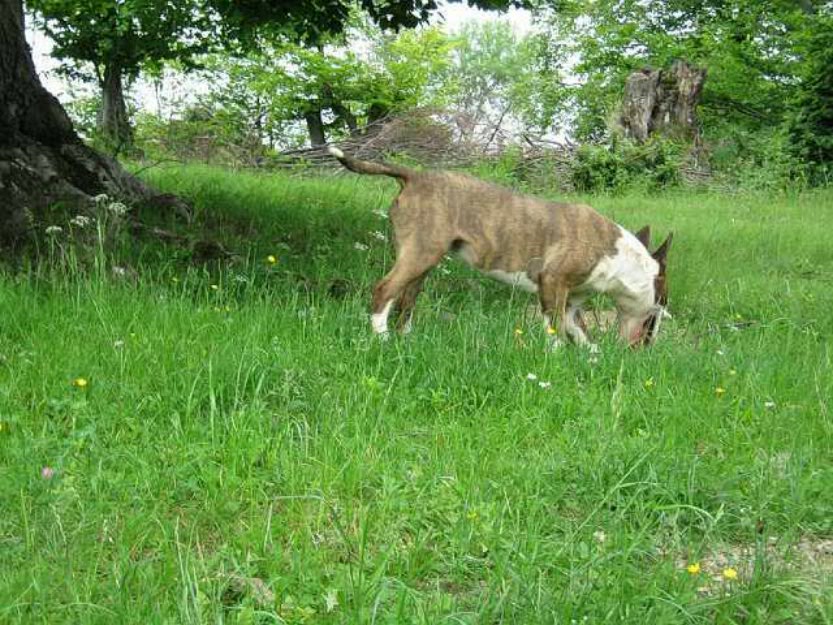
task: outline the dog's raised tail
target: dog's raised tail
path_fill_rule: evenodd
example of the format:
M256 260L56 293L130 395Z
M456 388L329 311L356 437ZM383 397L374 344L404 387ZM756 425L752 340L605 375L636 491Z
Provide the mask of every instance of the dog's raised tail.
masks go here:
M345 155L343 151L333 146L328 146L328 152L340 162L346 168L356 173L372 175L384 175L394 177L404 182L408 180L413 174L412 170L400 166L382 163L378 163L356 159L352 157Z

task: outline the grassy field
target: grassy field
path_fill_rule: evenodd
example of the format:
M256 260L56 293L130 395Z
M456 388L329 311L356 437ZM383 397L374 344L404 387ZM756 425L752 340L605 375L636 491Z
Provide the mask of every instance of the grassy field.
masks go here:
M395 183L352 176L320 180L236 173L191 167L150 170L151 182L192 200L198 212L192 235L221 242L235 255L220 262L201 262L212 246L191 246L151 236L107 250L84 250L69 241L92 236L92 225L57 234L41 249L41 264L0 275L0 623L508 623L830 623L833 619L833 448L831 338L833 331L833 193L773 197L676 192L654 197L595 197L588 201L629 228L652 223L657 238L673 228L676 238L670 257L671 320L653 350L628 352L605 335L597 363L577 348L548 352L540 324L528 310L532 297L485 280L449 260L431 276L417 306L414 334L382 343L370 336L367 311L371 286L391 263L386 220L377 214L393 198Z

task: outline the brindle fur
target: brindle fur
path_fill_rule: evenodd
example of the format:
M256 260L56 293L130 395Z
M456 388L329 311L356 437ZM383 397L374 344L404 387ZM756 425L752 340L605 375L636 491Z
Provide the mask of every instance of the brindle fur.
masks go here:
M587 205L555 202L515 193L496 185L457 172L419 172L401 167L357 160L336 150L330 151L347 168L358 173L393 176L399 180L402 188L390 210L390 220L393 227L396 262L387 275L374 286L372 312L379 315L389 301L395 301L399 314L398 325L400 329L408 323L425 276L450 251L457 252L471 265L483 271L524 272L537 287L543 313L550 319L556 318L560 338L569 338L565 321L571 292L585 281L601 258L617 254L616 243L622 234L619 227ZM584 326L577 306L571 306L571 324ZM574 292L578 304L587 295Z

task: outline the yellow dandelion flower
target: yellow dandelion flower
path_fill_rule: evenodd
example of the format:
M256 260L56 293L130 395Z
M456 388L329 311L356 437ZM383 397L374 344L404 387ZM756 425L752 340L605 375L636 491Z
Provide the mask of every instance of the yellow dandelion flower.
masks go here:
M734 369L730 369L729 371L729 375L731 376L735 376L737 375L737 371Z
M277 257L273 255L268 255L266 258L267 263L271 265L275 265L278 261Z
M722 576L727 580L736 580L738 576L737 570L731 567L726 567L728 568L723 569Z
M520 336L523 334L523 330L521 328L517 328L513 331L516 336Z
M649 377L649 378L645 380L644 385L645 388L648 389L652 388L654 385L654 381L653 377Z
M726 389L725 389L721 387L717 387L716 386L715 391L716 396L720 397L724 395L726 393Z
M219 290L219 286L216 284L211 284L210 287L211 289L216 291Z
M557 334L557 330L556 328L552 326L548 326L546 330L547 334L551 336Z
M468 511L467 515L467 519L472 522L478 519L479 515L479 514L476 509L472 509Z
M701 571L701 567L699 563L695 562L690 564L686 567L687 572L692 575L696 575L700 573Z
M73 380L72 385L78 388L82 389L87 387L88 385L88 380L82 377L80 377Z

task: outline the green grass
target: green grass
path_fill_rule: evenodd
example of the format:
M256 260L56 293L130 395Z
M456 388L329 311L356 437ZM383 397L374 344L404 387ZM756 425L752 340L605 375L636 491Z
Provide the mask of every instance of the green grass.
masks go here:
M125 279L83 259L66 272L49 263L0 275L0 623L831 623L831 555L810 552L833 534L833 451L831 350L833 194L768 197L671 193L657 197L596 197L590 202L628 227L652 223L656 238L673 228L677 236L669 259L672 315L654 349L628 352L606 336L598 363L575 347L549 353L539 323L526 312L531 299L448 262L430 277L418 303L413 336L381 343L370 337L367 311L371 286L391 264L390 249L370 233L388 227L373 211L387 206L396 186L369 178L297 179L190 167L149 171L153 183L194 201L199 235L222 240L238 255L226 262L200 265L186 247L164 245L151 237L115 249L107 262L129 268ZM713 580L728 565L740 572L737 581ZM684 567L697 561L703 572L691 575ZM84 390L71 384L81 376L90 382Z

